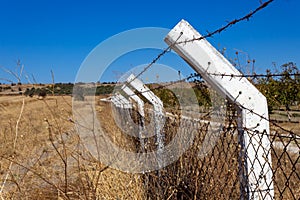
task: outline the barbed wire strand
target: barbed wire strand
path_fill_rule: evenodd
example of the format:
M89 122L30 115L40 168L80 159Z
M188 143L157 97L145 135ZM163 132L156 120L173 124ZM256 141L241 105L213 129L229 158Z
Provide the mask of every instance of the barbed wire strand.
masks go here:
M269 4L273 2L275 0L269 0L263 3L253 11L250 12L244 16L237 19L235 19L231 21L224 26L212 32L207 32L209 33L205 35L198 38L195 38L179 42L176 44L192 42L195 41L200 40L211 37L216 34L222 32L228 28L240 22L245 20L249 21L252 16L269 5Z
M231 21L224 26L214 31L209 33L206 35L199 38L194 38L190 40L185 40L184 43L196 41L194 40L201 40L206 38L211 37L216 34L224 31L228 28L242 21L247 20L249 21L250 18L259 11L263 9L269 5L270 3L274 1L275 0L269 0L263 3L253 11L250 12L241 18L235 19ZM125 82L125 86L127 86L133 81L139 77L143 74L151 67L163 56L168 52L171 50L172 46L176 45L174 44L179 44L182 42L176 42L179 40L183 33L181 33L174 43L170 45L154 58L141 72L136 75L134 79L130 80L129 82ZM178 82L178 81L173 83L171 83L154 89L161 89L161 88L170 86L173 84L179 83ZM187 77L187 78L180 80L182 82L186 81L194 77L192 76ZM149 91L144 91L147 92Z
M170 45L166 48L152 60L152 62L150 63L139 73L131 80L125 83L125 86L127 86L136 79L144 73L152 66L164 55L168 52L171 51L171 47L176 44L176 43L180 38L182 35L182 33L181 33L173 44Z
M263 3L253 11L250 12L244 16L237 19L235 19L229 22L224 26L216 30L198 38L194 38L189 40L178 42L183 33L181 33L174 43L170 45L154 58L151 63L150 63L139 73L135 76L135 78L130 81L125 83L125 85L128 85L143 74L150 68L163 56L167 53L170 52L171 48L176 44L186 43L190 42L197 41L211 37L216 34L219 34L227 29L240 22L245 20L249 21L251 17L261 10L265 8L271 3L275 0L269 0ZM267 78L272 77L295 76L300 76L300 73L296 73L288 74L284 73L278 74L240 74L236 75L232 74L216 73L208 73L209 75L216 76L226 77L239 78L254 78L265 77ZM202 76L199 74L195 73L185 78L175 82L171 82L171 83L159 86L160 87L153 88L153 90L156 90L168 87L172 85L177 84L180 82L184 82L192 78ZM273 121L265 117L253 112L252 110L240 105L242 109L245 109L254 114L257 115L263 119L268 121L270 122L275 126L283 130L292 134L294 134L293 132L282 127ZM148 92L148 90L147 90L143 92ZM151 91L150 88L149 91Z
M245 20L249 21L250 18L259 11L263 9L269 5L270 3L274 1L275 0L269 0L263 3L253 11L250 12L241 18L235 19L231 21L224 26L212 32L210 32L206 35L199 38L194 38L190 40L187 40L183 41L184 43L196 41L194 40L201 40L206 38L211 37L216 34L219 33L219 34L224 31L228 28L240 22ZM143 74L151 67L163 56L168 52L170 52L171 48L176 44L180 44L182 42L177 42L182 35L184 33L181 33L174 43L170 45L154 58L151 63L148 64L141 72L136 75L134 79L130 80L130 81L125 83L125 86L127 86L133 81L139 77ZM186 78L181 80L182 82L190 79L194 77L192 76ZM172 85L172 83L171 83L164 86L165 87ZM158 89L163 88L163 86L159 88L155 88ZM179 82L175 82L174 84L175 84Z
M237 19L235 19L231 21L224 26L216 30L198 38L194 38L190 40L186 40L181 42L177 42L182 35L184 33L181 33L174 43L170 45L159 54L139 73L138 73L132 81L137 78L141 76L144 73L152 66L163 56L168 52L171 50L172 46L173 46L176 44L192 42L198 40L200 40L211 37L216 34L219 33L219 34L227 29L232 26L240 22L245 20L249 21L251 17L259 11L263 9L269 5L270 3L274 1L275 0L269 0L263 3L253 11L250 12L244 16Z
M259 78L263 78L280 77L287 77L296 76L300 76L300 73L286 73L282 72L284 73L278 73L270 74L272 73L262 74L255 74L257 73L251 74L235 74L217 73L207 73L208 75L215 76L227 77L238 78L252 78L254 79ZM201 74L194 74L191 78L197 77L201 77Z

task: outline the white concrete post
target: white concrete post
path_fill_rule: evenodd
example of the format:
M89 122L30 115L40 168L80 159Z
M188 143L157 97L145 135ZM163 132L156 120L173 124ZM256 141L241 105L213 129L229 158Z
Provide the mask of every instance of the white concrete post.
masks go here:
M145 152L145 140L144 142L145 137L144 133L145 129L144 127L145 125L144 116L145 118L144 109L144 103L141 98L136 95L130 88L125 85L123 85L121 89L128 95L130 99L131 99L137 103L138 111L139 115L140 113L140 118L141 124L139 126L139 133L141 149L142 152Z
M124 128L128 128L126 123L127 123L128 120L126 119L130 118L130 109L132 109L132 105L131 104L125 97L120 94L116 94L110 98L112 99L111 100L114 105L115 105L115 109L114 110L117 114L116 119L118 124L119 124Z
M110 99L113 104L117 107L121 107L121 102L119 102L119 100L115 97L117 96L112 96Z
M155 110L163 115L163 104L161 100L145 85L144 84L143 82L138 79L132 74L127 78L127 82L133 87L143 96L153 105L154 109Z
M239 130L243 138L243 147L245 151L246 163L245 169L247 185L244 186L241 197L245 197L249 199L274 199L274 194L273 179L270 143L269 138L269 122L260 117L268 119L268 110L266 98L245 78L234 78L235 75L242 75L239 71L205 39L200 40L196 40L192 42L183 42L195 38L199 38L202 36L187 22L182 20L169 32L164 41L171 46L173 50L177 53L216 90L226 96L240 108L241 117ZM221 74L231 74L234 76L221 76ZM173 42L181 35L176 44ZM219 73L219 76L214 75Z
M110 96L110 100L113 104L114 105L113 110L116 114L116 118L115 119L117 123L117 124L121 124L122 122L121 118L120 117L121 114L120 111L122 107L122 104L116 96L115 95L111 97Z
M131 102L126 99L125 97L120 94L116 94L115 97L116 100L118 101L122 108L129 109L133 108L132 107L132 106Z
M134 88L152 104L154 109L154 110L155 132L157 136L157 140L158 164L163 167L163 162L160 157L162 151L164 147L164 143L163 141L164 137L161 131L162 129L163 122L162 117L164 116L163 113L163 103L144 83L138 79L132 74L127 78L127 83L128 83Z
M137 103L138 109L139 114L143 117L144 117L144 103L131 89L125 85L120 88L132 99Z

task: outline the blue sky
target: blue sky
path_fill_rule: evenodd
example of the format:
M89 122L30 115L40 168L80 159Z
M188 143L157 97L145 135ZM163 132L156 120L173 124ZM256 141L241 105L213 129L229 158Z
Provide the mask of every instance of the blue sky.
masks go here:
M24 64L26 72L30 77L32 73L37 81L45 83L51 82L51 69L55 73L55 82L73 82L80 66L88 54L101 42L114 35L127 30L144 27L159 27L171 29L182 19L186 19L196 29L202 34L220 27L230 20L244 15L259 6L259 0L245 0L175 1L95 1L62 1L52 0L37 1L29 0L24 1L8 0L0 0L0 66L14 70L18 59ZM278 66L290 61L300 64L300 0L275 0L270 6L256 14L250 21L243 22L212 38L208 39L216 48L226 47L226 56L234 58L237 49L246 53L252 59L256 60L255 71L264 72L266 68L271 68L274 61ZM114 63L119 63L118 68L106 73L105 80L115 81L118 73L126 72L130 66L136 65L134 54L126 59L121 59ZM149 54L138 55L137 59L143 64L151 62L156 51L149 51ZM0 78L15 79L5 72L0 71ZM178 66L185 68L184 63L178 59ZM246 59L246 54L241 53L241 62Z

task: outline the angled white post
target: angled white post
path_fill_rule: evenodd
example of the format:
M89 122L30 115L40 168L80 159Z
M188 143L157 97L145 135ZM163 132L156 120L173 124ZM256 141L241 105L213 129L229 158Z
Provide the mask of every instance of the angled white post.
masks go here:
M121 89L132 99L137 103L138 109L139 114L143 117L144 117L144 103L141 98L138 97L130 88L125 85L123 85Z
M120 94L116 94L115 96L116 98L120 103L122 108L129 109L133 108L132 107L132 106L131 102L126 99L125 97Z
M129 131L131 131L127 129L131 126L128 126L128 121L130 118L130 109L132 109L132 105L130 101L128 100L122 95L118 93L115 93L111 98L112 103L116 106L115 107L114 112L117 114L115 119L118 125L119 124L122 128L122 130L126 132Z
M269 127L268 116L268 110L266 98L245 78L234 78L235 75L242 75L232 64L209 43L206 39L198 40L191 42L184 42L196 38L202 37L187 21L182 20L166 35L165 42L178 54L216 90L228 98L238 106L241 115L239 127L239 133L242 138L241 142L245 152L246 164L245 169L246 173L243 179L247 181L246 186L242 181L241 198L254 199L274 199L274 192L273 179L270 143L269 138ZM222 76L222 74L229 74L233 76Z
M117 114L116 118L115 118L117 121L116 120L117 124L121 124L122 121L119 115L120 115L120 109L122 108L122 104L118 98L114 95L114 96L111 97L110 100L113 104L114 105L113 109L114 107L114 112L118 113Z
M163 111L163 102L141 81L132 74L127 78L127 83L128 83L134 88L143 96L153 105L154 113L155 128L155 132L157 136L157 140L158 146L157 145L158 159L158 164L162 166L163 166L163 162L160 157L160 155L164 147L164 143L163 141L164 137L161 131L163 122L162 117L164 116Z
M112 96L110 99L113 104L117 107L121 107L121 102L115 97L117 96Z
M141 151L144 152L145 150L144 132L145 131L144 128L145 124L144 117L145 117L144 110L144 103L141 98L136 95L130 88L125 85L123 85L121 89L128 95L130 99L131 99L137 103L138 111L140 115L140 120L141 122L139 126L139 135L140 139Z
M143 96L152 104L155 111L160 112L163 116L163 104L161 100L145 85L144 84L143 82L138 79L132 74L127 78L127 82L133 87Z

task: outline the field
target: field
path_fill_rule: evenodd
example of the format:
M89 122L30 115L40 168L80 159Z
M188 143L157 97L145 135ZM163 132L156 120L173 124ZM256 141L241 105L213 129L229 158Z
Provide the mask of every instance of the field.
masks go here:
M103 166L95 161L85 152L81 146L72 121L72 109L70 96L48 97L43 100L28 97L18 96L1 96L0 101L1 117L0 122L1 146L0 150L1 162L1 196L6 199L95 199L95 195L103 199L130 199L134 193L134 198L141 199L138 194L143 194L139 186L140 182L139 175L128 174Z
M98 162L87 152L78 135L78 126L74 122L72 111L72 100L70 96L48 96L43 99L20 96L0 96L0 135L1 139L0 158L0 179L2 199L227 199L236 199L241 196L239 183L238 158L239 147L235 129L224 131L208 156L197 159L200 144L204 141L204 133L207 129L206 124L191 124L187 121L185 132L197 131L193 146L174 163L157 172L143 173L126 173ZM272 137L273 144L277 142L288 143L282 147L274 145L273 159L277 160L273 163L276 183L275 194L281 199L291 199L300 197L300 191L298 186L300 170L299 153L295 144L295 140L291 141L286 139L280 140L276 137ZM116 125L111 114L111 107L109 103L99 101L103 96L96 96L96 105L97 117L101 122L105 131L111 133L110 138L117 144L128 151L137 151L138 142L134 138L128 135L124 135ZM167 140L171 141L178 128L178 121L174 120L168 120L164 128L167 132ZM284 123L283 127L295 130L300 130L299 123ZM283 151L283 147L296 147L296 152ZM84 105L80 114L84 115ZM278 131L276 127L272 127L272 131ZM153 146L155 142L150 140Z

